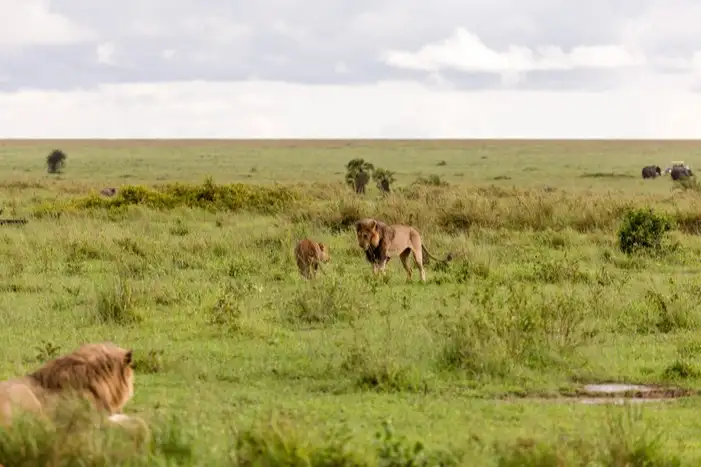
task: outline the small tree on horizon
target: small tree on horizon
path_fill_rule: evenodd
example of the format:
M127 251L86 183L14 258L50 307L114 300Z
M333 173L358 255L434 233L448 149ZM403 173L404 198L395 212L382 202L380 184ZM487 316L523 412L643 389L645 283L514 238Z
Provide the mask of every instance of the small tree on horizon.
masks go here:
M377 168L373 174L373 178L376 182L378 188L381 192L386 193L391 193L391 185L395 180L394 176L394 172L385 169Z
M353 188L357 194L364 194L366 187L369 182L374 169L373 163L367 162L361 158L357 158L349 161L346 165L346 171L345 180L347 185Z
M47 157L47 167L48 173L53 174L60 173L65 163L67 156L62 150L58 149L54 149Z

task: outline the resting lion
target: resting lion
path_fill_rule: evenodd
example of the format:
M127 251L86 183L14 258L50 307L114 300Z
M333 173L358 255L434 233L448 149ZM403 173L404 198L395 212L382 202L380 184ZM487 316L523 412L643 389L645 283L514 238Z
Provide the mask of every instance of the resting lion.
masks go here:
M312 240L305 238L298 242L294 251L298 268L301 275L308 279L312 278L318 269L321 263L330 261L329 251L327 246L322 243L318 243Z
M21 377L0 382L0 425L11 426L14 411L18 409L40 415L46 415L53 413L58 403L73 397L86 398L92 402L98 410L108 415L110 421L122 424L122 417L114 417L133 395L134 374L132 367L132 350L128 350L110 343L93 343L84 345L70 353L51 360L32 373Z
M421 281L425 281L425 272L423 262L423 252L429 258L443 262L451 261L451 254L443 261L430 254L428 250L423 246L420 233L413 227L401 224L389 225L375 219L367 218L356 222L356 231L358 244L365 252L367 260L372 264L374 273L384 272L387 263L392 257L399 256L402 263L408 275L408 280L412 280L412 270L409 263L409 256L413 255L416 264L420 272Z

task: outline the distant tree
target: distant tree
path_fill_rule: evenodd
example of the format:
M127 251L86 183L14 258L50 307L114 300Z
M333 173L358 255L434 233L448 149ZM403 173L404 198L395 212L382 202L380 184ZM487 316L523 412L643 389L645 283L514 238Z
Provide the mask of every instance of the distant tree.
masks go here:
M357 194L365 194L366 187L370 180L370 174L361 167L357 173L354 182L354 189Z
M384 193L391 193L391 185L395 180L394 176L394 172L384 169L379 168L374 170L373 177L379 190Z
M356 193L364 195L366 187L370 180L370 174L374 171L374 167L372 163L368 162L361 158L357 158L349 161L346 165L346 173L345 180L347 185L353 188Z
M48 173L53 174L60 173L65 163L67 156L61 149L55 149L46 157Z

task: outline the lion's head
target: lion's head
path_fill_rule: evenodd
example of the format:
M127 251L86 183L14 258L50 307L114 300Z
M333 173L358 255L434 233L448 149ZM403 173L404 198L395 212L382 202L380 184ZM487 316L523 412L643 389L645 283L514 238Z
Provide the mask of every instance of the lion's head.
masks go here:
M104 409L111 414L118 412L134 394L134 375L132 367L132 350L122 348L111 343L94 343L86 344L69 354L53 359L28 376L34 383L42 388L51 392L73 392L93 398L98 408Z
M323 243L318 243L319 249L321 254L320 255L320 260L323 262L329 262L330 260L329 248Z
M378 222L374 219L363 219L356 222L356 232L358 244L363 250L367 250L372 247L375 248L378 246L381 239L381 233L378 227Z

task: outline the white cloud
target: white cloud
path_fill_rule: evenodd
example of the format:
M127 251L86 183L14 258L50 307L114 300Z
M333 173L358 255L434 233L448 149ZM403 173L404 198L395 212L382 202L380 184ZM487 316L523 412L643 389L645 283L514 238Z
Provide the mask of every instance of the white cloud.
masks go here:
M64 16L50 11L49 2L40 0L0 0L0 47L19 47L27 45L48 44L69 44L93 39L95 35L92 31L82 27Z
M499 90L474 92L439 89L409 82L389 82L360 86L336 85L302 85L274 82L250 81L234 83L193 82L173 83L103 85L94 90L65 92L28 90L0 95L0 137L49 138L74 137L97 138L195 138L290 138L505 138L701 138L701 95L670 87L657 89L657 82L649 82L643 87L597 93Z
M272 23L271 27L272 31L291 40L300 42L305 40L309 38L308 32L301 28L292 26L286 21L279 19L275 19Z
M177 49L164 49L161 53L161 57L166 60L170 60L170 59L174 58L177 53Z
M641 14L628 18L622 18L620 28L620 37L623 44L633 45L642 49L663 49L697 46L701 37L698 26L701 21L701 3L695 0L656 0L647 2L647 6Z
M217 44L234 44L238 40L249 37L253 30L251 26L246 24L236 23L225 18L212 15L207 15L191 18L187 18L183 21L181 26L184 31L194 36L199 36L212 43Z
M533 49L522 46L511 45L504 51L499 51L489 48L478 36L463 28L457 28L450 37L441 41L425 45L416 51L389 50L384 55L385 62L394 67L433 72L449 69L471 72L487 72L500 74L511 82L516 74L539 70L573 70L579 68L596 68L611 69L644 66L646 62L646 56L617 45L578 46L565 53L561 47L550 45Z
M337 61L334 65L334 71L339 74L346 74L350 72L350 70L347 64L343 61Z
M96 52L97 58L98 63L108 65L114 65L116 64L114 56L115 54L115 46L113 42L109 42L99 44L96 48Z

